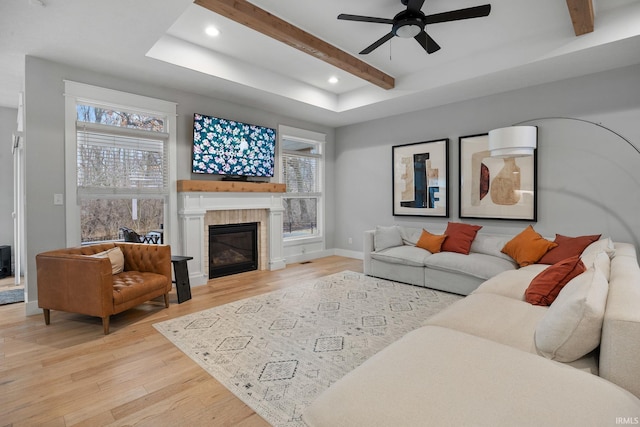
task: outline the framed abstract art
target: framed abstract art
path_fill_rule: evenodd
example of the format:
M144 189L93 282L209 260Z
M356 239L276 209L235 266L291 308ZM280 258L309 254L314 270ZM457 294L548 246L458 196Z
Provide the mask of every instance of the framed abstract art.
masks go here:
M448 166L448 149L449 139L437 140L392 146L393 186L393 215L449 217Z
M488 145L488 133L459 137L459 165L460 177L459 200L459 218L523 220L537 221L537 149L533 156L500 158L491 157Z

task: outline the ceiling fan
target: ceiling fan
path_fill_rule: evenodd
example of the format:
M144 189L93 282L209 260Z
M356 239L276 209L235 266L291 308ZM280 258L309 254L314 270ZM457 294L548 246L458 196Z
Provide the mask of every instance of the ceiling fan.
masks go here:
M368 54L395 36L406 38L413 37L424 49L429 54L436 52L441 48L425 31L426 26L432 24L488 16L491 10L491 5L489 4L429 15L425 15L421 10L425 0L401 0L402 4L408 7L396 15L391 19L345 14L340 14L337 18L341 20L388 24L392 25L391 31L360 52L360 54Z

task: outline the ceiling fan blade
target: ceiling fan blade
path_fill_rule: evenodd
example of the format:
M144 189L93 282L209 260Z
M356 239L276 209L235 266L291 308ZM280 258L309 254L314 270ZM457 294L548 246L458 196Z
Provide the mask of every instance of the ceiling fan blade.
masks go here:
M393 19L382 18L363 16L357 15L343 14L339 14L337 19L363 22L378 23L389 24L393 24Z
M416 12L420 12L425 0L408 0L407 6L407 10L410 11Z
M424 31L423 31L414 37L417 42L423 47L428 54L431 54L441 49L437 42L433 39Z
M445 22L460 20L488 16L491 10L491 6L489 3L485 5L477 6L468 8L435 14L426 16L425 24L431 24Z
M366 48L359 53L362 54L367 54L371 52L389 40L394 37L394 36L393 32L390 32L384 36Z

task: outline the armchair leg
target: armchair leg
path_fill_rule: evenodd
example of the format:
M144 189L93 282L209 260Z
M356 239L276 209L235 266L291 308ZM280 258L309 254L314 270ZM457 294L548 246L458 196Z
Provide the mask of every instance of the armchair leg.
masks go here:
M169 308L169 295L167 292L165 295L164 293L164 297L165 307L168 308Z
M110 316L106 316L102 318L102 319L104 334L104 335L108 335L109 333L109 326Z
M43 309L44 318L46 326L50 324L50 309Z

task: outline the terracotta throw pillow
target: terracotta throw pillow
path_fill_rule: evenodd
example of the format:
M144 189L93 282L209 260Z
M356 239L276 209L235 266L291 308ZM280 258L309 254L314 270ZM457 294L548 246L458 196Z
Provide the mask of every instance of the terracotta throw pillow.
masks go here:
M435 235L423 229L422 233L416 245L418 247L427 250L432 253L437 253L441 251L441 247L447 236L446 234L440 235Z
M557 234L554 242L558 244L558 246L548 251L538 262L542 264L555 264L567 258L582 254L585 249L592 243L600 239L601 235L590 235L575 237L568 237Z
M501 251L512 258L522 267L536 263L551 249L556 247L557 243L546 240L530 225L507 243Z
M525 292L525 300L533 305L548 306L554 301L562 289L570 280L586 271L586 267L581 260L579 254L559 262L547 268L537 275L530 283Z
M469 254L472 243L477 233L483 226L474 225L461 223L449 222L447 228L444 233L447 237L442 245L441 251L454 252L465 254Z

